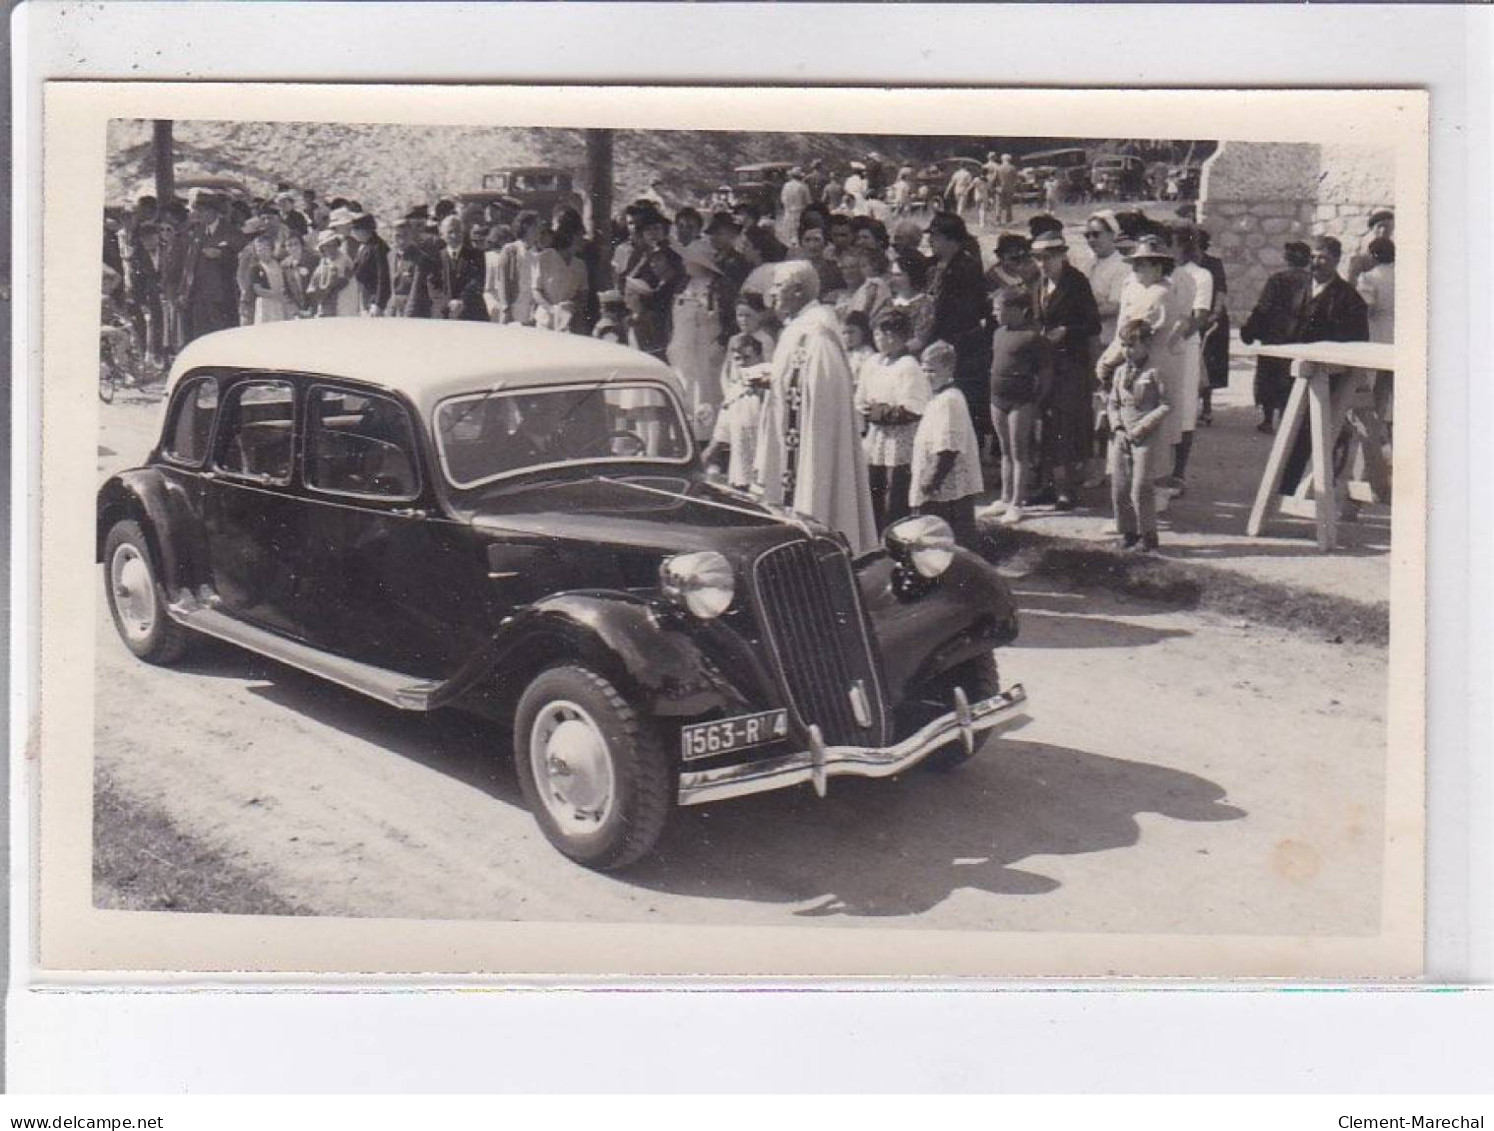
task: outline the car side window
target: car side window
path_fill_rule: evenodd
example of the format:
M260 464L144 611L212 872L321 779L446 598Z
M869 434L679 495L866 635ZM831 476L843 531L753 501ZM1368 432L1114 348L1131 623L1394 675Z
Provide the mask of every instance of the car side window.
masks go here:
M406 409L393 398L317 385L311 391L308 402L309 424L305 471L307 486L318 490L354 496L394 500L415 498L420 490L413 429Z
M176 396L171 423L167 430L163 453L170 461L193 466L200 465L207 456L213 423L217 413L219 398L218 380L214 377L197 377L186 382Z
M219 430L216 467L221 471L265 483L284 484L290 481L292 464L294 413L294 389L290 382L281 380L247 381L231 388L224 397L223 422Z

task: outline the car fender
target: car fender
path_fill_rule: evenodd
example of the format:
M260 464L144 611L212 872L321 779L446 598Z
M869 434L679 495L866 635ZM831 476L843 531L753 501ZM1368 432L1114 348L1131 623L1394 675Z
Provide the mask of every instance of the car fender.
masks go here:
M900 566L883 553L868 556L856 564L863 598L878 643L893 702L901 701L910 691L956 665L1016 639L1018 632L1017 610L1010 589L1004 578L977 554L957 549L948 570L934 582L899 586Z
M548 662L543 657L569 657L596 665L603 674L622 682L630 698L656 716L698 716L712 711L743 712L772 704L771 684L746 645L735 633L718 623L695 620L636 594L605 591L576 591L552 595L514 613L500 624L482 673L508 678L517 671L526 683Z
M194 557L190 543L183 543L180 537L193 529L185 493L156 468L139 468L115 474L100 488L97 498L96 560L101 562L108 533L118 521L133 519L140 524L157 567L162 584L169 592L194 585L190 567Z

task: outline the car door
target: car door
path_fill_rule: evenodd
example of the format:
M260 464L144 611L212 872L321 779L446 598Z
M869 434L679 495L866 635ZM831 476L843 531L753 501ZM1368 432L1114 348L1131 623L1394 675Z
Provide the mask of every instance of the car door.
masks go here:
M233 381L222 393L211 462L204 474L203 506L208 570L221 610L241 620L293 636L301 636L295 608L305 516L294 489L294 434L297 420L296 385L289 378L272 374L250 374Z
M301 618L310 640L327 650L377 666L425 678L447 678L484 645L488 637L483 601L485 566L478 556L468 524L444 517L422 461L411 411L395 397L352 384L318 380L307 388L303 468L306 505L314 516L306 531L305 570L300 598Z

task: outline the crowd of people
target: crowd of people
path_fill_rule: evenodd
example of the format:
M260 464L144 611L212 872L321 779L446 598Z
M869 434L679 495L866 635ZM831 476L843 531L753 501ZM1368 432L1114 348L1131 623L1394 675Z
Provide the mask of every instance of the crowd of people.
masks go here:
M1162 222L1139 211L1097 210L1083 224L1084 251L1070 246L1061 220L1046 212L1012 228L1010 160L992 155L987 180L1001 230L988 256L962 213L976 202L974 174L951 181L937 211L921 219L903 204L907 169L870 177L864 163L842 181L793 171L776 217L751 200L716 199L713 208L669 207L655 187L596 230L570 205L544 215L496 201L475 215L448 199L414 205L387 229L357 201L284 186L271 200L239 200L201 192L163 206L149 196L105 229L105 314L132 326L148 355L162 364L197 336L232 326L309 317L402 317L492 321L611 339L654 356L675 369L705 462L734 487L820 518L866 551L887 525L913 513L940 515L963 545L977 546L979 517L1015 526L1039 506L1072 511L1107 480L1121 542L1144 551L1158 545L1156 511L1185 488L1196 430L1212 423L1212 391L1228 382L1230 330L1223 263L1209 253L1209 233L1183 214ZM1330 236L1284 246L1285 268L1268 280L1241 334L1246 342L1388 339L1393 335L1393 215L1382 211L1340 275L1341 246ZM1273 428L1291 381L1282 365L1261 357L1254 385L1264 431Z

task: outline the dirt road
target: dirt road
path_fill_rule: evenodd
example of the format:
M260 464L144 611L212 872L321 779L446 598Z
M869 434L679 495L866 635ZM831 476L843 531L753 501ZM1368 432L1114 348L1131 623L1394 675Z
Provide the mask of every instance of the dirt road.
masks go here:
M952 776L920 771L889 782L835 781L822 802L808 788L678 812L655 856L621 877L595 876L551 850L522 806L508 755L481 724L456 715L405 714L226 646L206 642L174 670L138 663L118 641L98 592L97 768L117 804L167 816L180 836L289 906L329 915L570 921L911 926L1024 930L1353 934L1376 925L1384 750L1380 703L1387 680L1383 655L1084 594L1018 584L1024 631L1003 664L1007 678L1023 680L1032 696L1030 720L986 744L978 758Z

